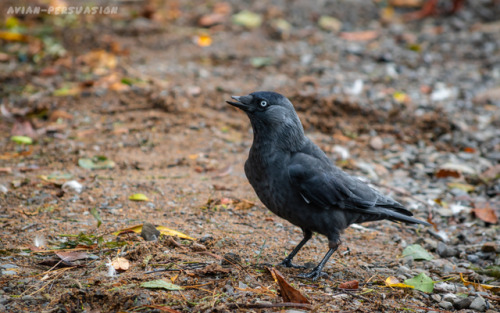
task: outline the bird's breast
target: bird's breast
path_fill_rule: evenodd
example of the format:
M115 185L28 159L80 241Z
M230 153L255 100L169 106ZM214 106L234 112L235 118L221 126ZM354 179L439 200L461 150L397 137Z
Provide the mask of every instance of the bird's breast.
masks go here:
M248 159L245 164L245 172L249 181L259 198L267 208L280 217L287 218L286 211L289 192L283 192L290 190L291 187L286 168L287 155L281 155L278 153L272 153L272 151L256 151L252 148Z

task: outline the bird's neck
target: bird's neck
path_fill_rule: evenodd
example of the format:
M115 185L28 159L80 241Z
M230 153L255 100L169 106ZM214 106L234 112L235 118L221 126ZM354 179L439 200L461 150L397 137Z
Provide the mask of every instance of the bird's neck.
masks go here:
M302 125L298 118L292 123L272 124L272 126L261 121L255 121L251 119L254 135L254 144L263 147L268 145L282 150L293 152L300 150L306 142L307 138L304 133Z

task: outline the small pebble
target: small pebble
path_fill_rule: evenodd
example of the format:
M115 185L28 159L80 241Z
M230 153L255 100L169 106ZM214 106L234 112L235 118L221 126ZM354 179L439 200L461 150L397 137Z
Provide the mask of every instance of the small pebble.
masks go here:
M457 256L459 255L459 251L457 249L448 246L442 242L439 242L437 246L436 252L437 252L439 256L443 258L447 258Z
M374 136L376 137L372 137L369 143L370 147L374 150L379 150L383 149L384 145L383 140L378 136Z
M143 225L141 233L141 237L145 239L143 240L150 241L154 241L158 239L160 235L160 231L156 229L156 228L153 224L146 222Z
M461 298L455 299L457 300L453 302L453 305L456 310L468 309L473 300L474 299L470 297L468 298Z
M496 252L498 251L498 247L497 246L494 242L488 242L484 244L481 249L482 252Z
M441 297L439 294L433 294L431 295L431 299L432 299L436 302L440 302L442 298Z
M453 309L453 304L451 302L445 301L443 301L438 304L439 306L440 307L446 310L450 310Z
M486 303L485 299L480 296L478 297L476 297L472 302L469 307L470 309L482 312L486 310Z
M83 191L83 185L79 183L79 182L75 180L71 180L64 183L61 187L64 192L74 192L79 194L80 193Z

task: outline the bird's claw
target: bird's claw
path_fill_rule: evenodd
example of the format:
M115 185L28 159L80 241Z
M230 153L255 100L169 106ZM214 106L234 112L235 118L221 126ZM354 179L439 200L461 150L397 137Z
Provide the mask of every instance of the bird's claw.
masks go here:
M279 264L277 265L287 268L294 268L303 269L307 268L306 266L293 264L290 260L284 260Z
M328 277L327 273L323 272L320 270L316 268L310 272L297 275L297 277L301 278L310 279L313 281L315 281L320 277Z

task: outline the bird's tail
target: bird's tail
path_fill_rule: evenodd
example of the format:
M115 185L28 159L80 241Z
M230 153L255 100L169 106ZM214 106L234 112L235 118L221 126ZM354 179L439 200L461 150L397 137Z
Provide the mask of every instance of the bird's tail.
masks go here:
M408 215L393 211L394 210L385 209L387 215L389 220L397 222L403 222L409 224L421 224L427 226L431 226L431 224L425 221L420 220Z

